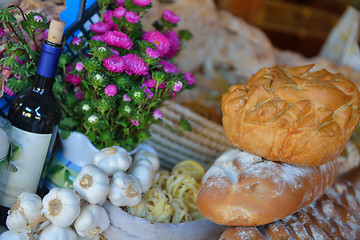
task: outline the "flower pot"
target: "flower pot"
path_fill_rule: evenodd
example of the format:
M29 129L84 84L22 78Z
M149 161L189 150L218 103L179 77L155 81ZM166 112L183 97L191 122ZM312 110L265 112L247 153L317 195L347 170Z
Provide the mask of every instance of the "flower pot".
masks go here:
M62 148L56 151L51 159L47 168L45 180L44 182L46 189L50 190L55 187L67 187L72 188L73 181L84 165L88 164L93 163L93 158L96 153L100 151L91 142L87 136L79 132L72 132L67 139L63 139L60 137ZM151 147L145 144L140 144L132 151L128 153L131 155L135 153L140 149L144 149L157 155L156 151Z
M106 201L103 206L108 213L110 218L110 226L103 234L107 240L115 240L119 239L126 240L133 240L137 239L148 240L184 240L182 239L191 240L213 240L218 239L227 226L218 225L204 218L198 220L176 224L168 223L158 223L141 218L133 216L119 208L113 205L108 201Z

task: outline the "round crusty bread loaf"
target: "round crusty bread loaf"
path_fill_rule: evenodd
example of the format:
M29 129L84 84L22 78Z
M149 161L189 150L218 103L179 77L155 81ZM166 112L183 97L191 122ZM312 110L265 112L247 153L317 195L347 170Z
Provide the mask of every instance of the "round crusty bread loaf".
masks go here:
M203 216L218 224L232 226L257 226L267 224L287 216L308 205L323 194L333 182L336 176L337 170L337 162L333 161L321 166L313 167L301 167L279 162L268 161L257 156L236 149L227 151L216 160L213 165L205 174L202 179L197 201L197 205Z
M269 160L285 162L302 166L317 166L333 160L341 153L360 119L360 114L359 110L360 98L358 89L352 82L344 78L339 74L332 74L324 69L316 72L309 72L313 65L301 66L303 67L289 68L274 67L262 69L252 76L246 85L234 85L229 88L229 92L222 96L223 125L227 139L236 147Z

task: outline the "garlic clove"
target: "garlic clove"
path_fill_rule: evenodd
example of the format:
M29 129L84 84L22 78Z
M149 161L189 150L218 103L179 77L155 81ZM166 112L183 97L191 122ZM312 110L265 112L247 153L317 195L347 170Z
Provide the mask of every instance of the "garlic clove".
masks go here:
M39 240L78 240L78 236L77 235L73 229L69 227L59 227L52 224L47 227L41 232Z
M157 172L159 170L160 166L160 164L159 157L155 154L144 149L140 149L135 155L134 160L134 162L138 161L144 158L149 160L151 163L154 171Z
M51 221L53 225L60 227L66 227L70 226L79 215L80 213L80 197L73 190L66 188L54 188L49 191L49 193L43 197L43 209L42 211L47 218Z
M27 234L23 232L21 233L17 233L9 230L4 232L0 235L0 240L32 240L35 238L32 238Z
M93 161L95 165L105 172L108 176L112 176L116 171L125 171L129 168L132 161L132 159L128 152L125 149L118 146L112 146L114 147L105 148L103 149L94 156Z
M74 226L79 236L84 237L89 239L93 239L96 238L110 226L110 220L108 215L104 208L101 207L97 205L92 204L88 204L82 209L81 213L74 223Z
M74 188L76 192L80 195L80 197L93 204L98 204L104 202L109 192L109 181L110 181L108 177L101 169L96 166L92 164L87 164L89 165L85 165L75 179L73 183Z
M113 176L110 182L110 189L108 197L111 203L116 206L134 206L141 202L141 195L142 191L141 186L139 180L135 176L129 175L121 171L117 171Z
M128 173L134 176L139 180L142 190L142 192L144 192L150 189L150 188L153 184L155 179L155 171L154 171L151 163L148 159L142 158L141 159L133 163Z

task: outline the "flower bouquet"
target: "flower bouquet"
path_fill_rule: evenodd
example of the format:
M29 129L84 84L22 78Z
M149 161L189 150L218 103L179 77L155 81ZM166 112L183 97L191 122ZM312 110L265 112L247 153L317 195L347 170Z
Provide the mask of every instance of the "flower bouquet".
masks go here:
M159 108L165 99L173 98L185 89L190 88L195 82L194 76L190 73L181 74L173 60L192 36L187 30L174 30L181 18L169 10L164 11L160 19L153 24L155 30L147 32L143 31L141 20L146 13L151 7L151 0L99 0L101 17L100 21L91 25L92 36L91 40L77 37L71 39L69 44L73 57L69 52L67 56L71 63L63 68L64 80L57 82L54 87L54 91L61 104L62 110L62 119L60 123L62 137L65 138L73 131L83 132L98 149L117 145L130 150L144 140L150 138L148 130L151 124L160 122L162 115ZM90 51L83 51L88 47Z

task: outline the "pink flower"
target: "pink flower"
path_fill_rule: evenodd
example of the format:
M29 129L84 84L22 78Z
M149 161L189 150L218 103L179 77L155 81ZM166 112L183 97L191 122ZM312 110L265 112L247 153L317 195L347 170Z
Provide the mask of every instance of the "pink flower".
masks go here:
M150 48L151 47L147 47L146 50L147 55L151 58L156 59L154 58L159 58L160 56L160 52L158 50Z
M81 90L77 90L79 91L75 92L75 96L80 100L83 99L83 94Z
M157 81L153 79L148 79L143 83L145 83L147 87L151 88L155 88L157 83Z
M127 94L124 94L123 97L123 101L127 102L132 100L131 99Z
M144 7L150 5L151 1L152 0L133 0L133 3L141 7Z
M177 83L176 81L173 87L174 92L178 92L182 90L183 84L181 81L177 81Z
M0 37L6 36L6 34L4 30L4 28L3 30L0 26ZM10 94L9 93L9 95L10 95Z
M126 11L125 18L127 22L135 24L139 22L141 18L138 14L134 12L128 11L127 13Z
M176 65L173 64L168 61L161 59L159 63L163 68L163 70L167 73L178 73L178 69Z
M113 16L120 19L121 18L126 14L126 9L122 6L118 7L118 8L114 10Z
M184 72L184 77L188 84L191 85L195 84L196 79L195 79L194 75L188 72L186 72L185 74Z
M167 37L158 31L157 30L153 31L147 32L143 34L143 39L154 44L155 48L159 51L161 56L164 56L170 49L171 44L170 43Z
M91 40L99 41L104 42L104 38L103 35L96 35L92 37Z
M151 99L152 98L154 94L148 87L144 82L141 86L141 90L142 89L144 88L144 92L146 93L148 98Z
M116 73L122 72L124 71L126 67L126 63L124 59L116 55L114 55L108 58L103 60L103 64L105 68L112 72L118 72Z
M178 23L181 19L180 17L173 12L167 9L165 9L162 14L162 15L164 19L165 20L173 24L174 24Z
M15 57L15 61L16 59L17 63L21 65L25 63L26 62L20 59L16 56Z
M162 114L159 109L156 109L153 114L153 115L156 120L162 118Z
M132 54L128 54L126 55L125 55L121 58L125 59L126 65L125 72L130 75L134 74L138 76L142 75L146 75L148 72L148 67L145 61L138 56L139 55Z
M71 80L72 84L75 85L79 85L81 82L82 81L82 77L74 74L70 74L72 75Z
M90 28L94 33L99 34L104 34L106 32L111 30L111 26L108 24L104 22L98 22L93 24L92 25L91 23Z
M181 44L180 40L175 31L173 31L165 33L165 35L168 39L170 43L171 44L170 49L164 56L165 58L169 59L175 56L178 52L180 48Z
M14 96L15 94L11 89L6 86L4 86L4 92L10 96Z
M135 120L131 119L131 123L137 127L138 125L139 127L139 122Z
M77 64L76 62L75 69L79 72L80 72L84 70L84 64L83 66L82 62L78 62Z
M115 30L113 31L107 31L104 35L104 41L110 45L129 50L133 45L133 43L129 37L124 33Z
M75 38L72 40L72 45L75 46L79 46L80 45L82 41L81 38L77 37L73 37Z
M11 68L7 68L4 64L3 67L1 71L2 74L7 78L8 78L12 75L11 74L12 69Z
M107 87L105 89L105 94L109 96L115 96L117 92L117 89L115 85L107 85Z
M43 18L41 16L37 15L36 14L33 18L34 21L38 23L43 22Z
M14 77L19 80L23 79L22 78L17 72L15 75L14 73Z
M118 27L115 23L114 23L112 19L114 12L113 10L109 10L105 12L103 16L104 18L105 23L109 25L109 27L110 25L112 29L116 29L117 31Z
M48 38L48 34L49 30L47 29L45 30L44 30L43 34L43 38L44 40Z
M115 0L115 5L118 6L124 6L125 2L125 0Z
M166 83L165 82L161 83L158 87L160 89L164 89L166 85Z

